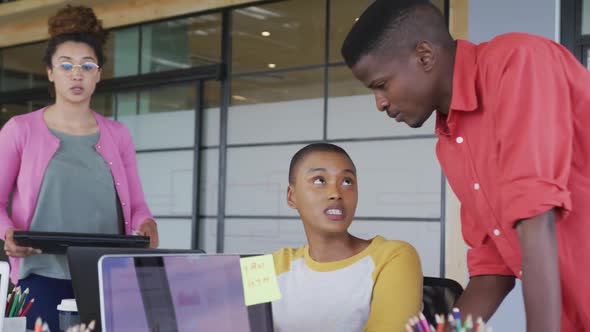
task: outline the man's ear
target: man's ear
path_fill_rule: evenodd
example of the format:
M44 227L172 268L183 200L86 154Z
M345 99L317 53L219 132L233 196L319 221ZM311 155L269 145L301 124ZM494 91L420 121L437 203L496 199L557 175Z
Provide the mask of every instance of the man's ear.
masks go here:
M287 189L287 202L288 206L294 209L297 209L296 202L294 195L294 187L291 185L289 185Z
M428 41L420 41L416 46L415 51L415 55L419 64L425 72L429 72L433 69L436 59L435 49L433 46L433 44Z

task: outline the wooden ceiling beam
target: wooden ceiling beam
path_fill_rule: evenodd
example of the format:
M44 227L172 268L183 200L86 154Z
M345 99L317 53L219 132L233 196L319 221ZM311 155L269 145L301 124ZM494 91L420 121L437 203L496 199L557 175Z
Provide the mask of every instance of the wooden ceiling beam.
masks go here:
M47 31L47 19L60 8L69 3L74 5L81 4L92 7L97 15L103 22L104 28L112 28L183 15L190 13L196 13L231 6L260 2L251 0L175 0L171 1L153 0L87 0L83 1L49 0L28 0L12 2L0 5L0 48L44 40L48 38Z

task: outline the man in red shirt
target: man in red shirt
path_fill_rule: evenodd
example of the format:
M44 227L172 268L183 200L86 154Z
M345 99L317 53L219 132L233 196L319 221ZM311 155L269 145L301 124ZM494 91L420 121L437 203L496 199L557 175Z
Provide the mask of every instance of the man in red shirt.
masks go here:
M461 202L462 233L469 247L468 260L470 280L457 305L463 312L489 319L514 285L514 277L522 279L528 331L590 331L590 283L586 281L589 268L585 260L590 254L590 116L590 73L562 46L544 38L520 33L505 34L479 45L451 38L441 12L426 0L376 0L362 15L352 28L342 47L342 55L356 77L374 92L377 108L396 120L418 128L436 111L437 156L448 181Z

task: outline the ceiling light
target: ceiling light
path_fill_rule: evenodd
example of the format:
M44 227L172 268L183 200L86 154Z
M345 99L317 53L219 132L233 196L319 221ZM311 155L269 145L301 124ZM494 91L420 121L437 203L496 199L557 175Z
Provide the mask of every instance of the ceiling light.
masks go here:
M187 69L191 67L191 65L186 63L178 62L173 60L169 60L164 58L154 56L151 58L151 62L157 64L167 67L171 67L179 69Z
M189 34L194 35L203 36L207 36L210 34L205 30L201 29L197 29L189 32Z
M268 66L270 68L276 68L276 64L272 63L269 63Z
M246 101L247 99L246 97L239 95L234 95L231 97L235 100L240 101Z
M356 22L360 19L358 18L359 17L355 18L355 22Z
M236 12L237 13L256 19L260 20L264 20L267 18L263 15L253 13L245 9L237 9Z
M251 12L256 13L267 16L272 17L281 17L280 13L278 13L273 11L258 7L254 6L245 9Z
M261 34L262 36L267 37L271 35L271 33L267 31L263 31Z

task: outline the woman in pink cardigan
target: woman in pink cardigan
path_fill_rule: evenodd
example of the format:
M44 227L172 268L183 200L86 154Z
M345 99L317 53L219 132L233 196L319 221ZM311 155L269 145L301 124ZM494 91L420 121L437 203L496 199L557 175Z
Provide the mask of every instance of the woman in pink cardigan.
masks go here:
M41 316L49 323L51 330L60 330L56 308L62 298L74 298L67 262L64 256L43 254L39 250L16 245L13 238L13 230L25 230L122 234L139 234L151 237L150 248L158 247L158 233L156 224L146 204L139 179L133 142L128 130L124 125L101 116L90 109L91 98L101 75L101 69L104 62L103 45L107 35L91 8L67 6L49 20L50 39L44 59L49 79L55 89L55 103L35 112L11 118L0 131L0 236L5 239L4 249L10 258L12 282L30 290L29 298L35 298L35 302L28 313L28 328L32 329L36 317ZM12 192L11 214L7 213L9 197Z

